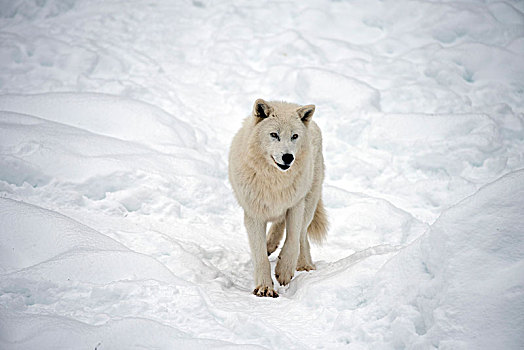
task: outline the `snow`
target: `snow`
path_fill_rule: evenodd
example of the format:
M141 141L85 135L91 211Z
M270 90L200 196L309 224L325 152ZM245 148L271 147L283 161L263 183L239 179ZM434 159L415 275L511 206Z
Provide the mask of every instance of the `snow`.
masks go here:
M205 1L13 1L0 4L0 349L264 348L269 349L521 349L524 341L524 11L521 1L311 1L291 2ZM322 129L327 170L323 198L332 224L326 244L311 251L318 270L297 273L288 287L277 286L279 299L253 297L252 265L241 212L227 180L228 144L257 97L316 105L315 119ZM269 258L274 269L276 253Z
M522 301L522 274L524 263L522 258L524 239L524 221L521 213L524 206L524 171L520 170L509 174L479 190L476 194L463 200L444 212L430 228L412 244L406 247L388 261L374 277L374 284L368 286L360 296L365 302L355 311L342 313L337 324L342 328L365 331L371 324L375 330L382 330L381 336L374 339L367 335L361 346L380 347L384 340L400 348L410 347L424 349L432 346L446 349L519 348L523 343L524 337L521 331L524 324L524 305Z

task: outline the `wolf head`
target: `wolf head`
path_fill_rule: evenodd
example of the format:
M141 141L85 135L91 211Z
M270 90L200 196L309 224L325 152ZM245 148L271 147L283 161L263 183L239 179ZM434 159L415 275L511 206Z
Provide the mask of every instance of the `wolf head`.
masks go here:
M263 151L269 164L284 172L291 168L295 162L296 157L307 138L307 129L315 110L315 105L300 106L293 104L282 102L267 102L262 99L256 99L253 109L253 115L258 142Z

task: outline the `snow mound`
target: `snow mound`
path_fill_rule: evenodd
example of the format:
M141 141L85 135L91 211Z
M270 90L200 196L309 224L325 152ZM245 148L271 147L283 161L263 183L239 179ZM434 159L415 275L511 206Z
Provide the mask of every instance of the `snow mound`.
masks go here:
M217 340L207 340L197 333L200 322L210 325L215 321L198 289L187 282L177 277L164 265L150 256L134 252L106 236L61 214L3 197L0 201L0 218L2 222L0 229L1 276L0 285L0 348L5 349L33 349L37 347L67 349L87 346L110 349L114 347L137 348L164 348L181 347L193 349L212 347L232 348L234 344ZM178 313L198 315L199 320L189 321ZM110 309L121 316L115 320L105 313ZM171 326L164 323L169 317ZM245 348L258 348L246 344ZM183 329L192 331L187 334Z
M410 301L417 303L422 311L428 339L434 345L450 348L499 348L514 349L524 344L524 335L522 331L524 324L524 220L521 213L524 206L524 169L509 174L497 181L484 187L475 194L443 213L427 234L421 238L420 243L408 248L391 263L398 262L401 274L399 280L405 282L401 292L418 291L419 295ZM404 262L420 258L422 263L411 264L407 269ZM410 282L415 274L419 276L419 281L424 281L417 286ZM386 268L381 276L394 272ZM393 285L393 294L397 286Z
M379 348L387 345L393 348L486 349L500 348L516 349L523 344L524 305L524 221L522 214L524 203L524 169L509 174L481 189L475 194L459 203L443 213L424 235L390 259L368 283L367 289L357 295L360 304L353 310L343 310L336 322L338 331L349 334L344 339L356 347ZM329 291L329 295L343 295L342 288L348 287L345 277L350 278L352 273L351 269L334 278L340 287ZM328 294L310 286L307 297L312 298L320 291L324 295Z
M32 280L86 282L98 284L106 284L114 281L129 280L153 279L167 282L176 282L177 280L166 267L150 257L133 252L114 240L68 218L62 215L30 205L7 199L0 199L0 217L2 224L0 231L0 248L2 268L9 270L20 270L12 276Z
M227 190L220 179L220 184L211 178L217 174L224 174L224 167L202 146L196 147L195 131L183 122L155 107L128 99L99 94L71 94L53 93L48 94L25 96L0 95L0 107L9 111L0 111L0 136L4 155L0 159L0 188L9 193L40 196L39 191L46 191L46 201L66 203L70 207L99 209L111 215L126 215L130 213L163 213L167 216L180 216L183 204L191 205L191 198L200 191L200 197L217 198ZM195 192L187 193L186 188L193 188ZM215 190L209 187L215 181ZM42 198L34 201L41 204Z
M85 130L89 132L122 140L131 140L160 151L168 151L174 147L195 147L196 141L194 130L188 125L156 107L145 103L111 95L88 93L55 93L51 94L23 95L6 95L0 96L0 110L35 116L40 118Z
M129 251L123 245L95 231L60 214L31 205L8 199L0 199L0 219L2 225L0 229L2 239L0 247L0 266L9 270L20 269L35 265L75 249L95 249Z
M3 348L15 349L19 350L24 349L50 348L57 349L80 349L85 348L101 350L106 349L184 349L195 350L213 348L226 349L264 349L258 346L245 344L239 345L223 341L207 339L193 339L185 333L173 328L151 320L137 318L112 321L103 326L93 326L77 321L46 316L23 316L9 313L0 308L0 318L9 317L10 322L0 324L0 342Z

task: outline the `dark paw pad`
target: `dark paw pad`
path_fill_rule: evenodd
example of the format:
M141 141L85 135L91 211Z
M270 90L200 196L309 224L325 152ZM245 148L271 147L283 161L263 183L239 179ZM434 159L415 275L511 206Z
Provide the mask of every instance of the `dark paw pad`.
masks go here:
M258 297L271 297L276 298L279 296L277 292L271 288L267 287L258 287L254 289L253 294L257 296Z

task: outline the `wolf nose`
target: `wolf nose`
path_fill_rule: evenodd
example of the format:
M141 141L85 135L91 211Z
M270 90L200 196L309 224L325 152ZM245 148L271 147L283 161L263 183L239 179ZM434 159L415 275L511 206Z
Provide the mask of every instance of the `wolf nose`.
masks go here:
M283 162L287 165L291 163L294 159L294 156L292 154L286 153L288 154L284 154L282 157Z

